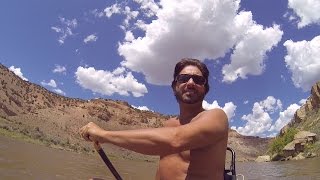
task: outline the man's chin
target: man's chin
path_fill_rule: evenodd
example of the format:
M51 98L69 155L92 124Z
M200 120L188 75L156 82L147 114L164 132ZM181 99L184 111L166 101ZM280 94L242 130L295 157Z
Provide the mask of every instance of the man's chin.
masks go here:
M199 95L184 94L181 96L180 96L176 94L175 95L175 96L178 102L184 103L187 104L196 104L200 102L202 103L204 97L198 96Z
M200 102L202 102L202 100L201 100L197 98L198 99L188 98L183 98L182 101L183 103L188 104L196 104Z

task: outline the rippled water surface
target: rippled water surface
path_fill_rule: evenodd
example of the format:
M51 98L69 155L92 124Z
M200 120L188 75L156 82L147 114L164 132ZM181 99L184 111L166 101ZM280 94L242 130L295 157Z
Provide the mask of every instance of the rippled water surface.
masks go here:
M313 158L309 159L295 161L278 162L256 163L252 162L244 163L237 163L237 173L243 174L247 179L258 180L262 179L271 180L284 179L289 180L293 179L294 180L320 180L320 158Z
M112 175L106 167L98 155L92 156L59 150L15 140L5 137L0 136L0 179L8 180L31 179L43 179L50 180L56 179L60 180L79 179L88 179L93 177L97 177L107 179L114 179ZM264 179L268 180L279 179L316 179L320 180L320 158L314 158L298 161L259 163L250 162L244 163L237 163L236 166L237 173L243 174L246 179ZM115 159L111 159L114 165L123 178L125 180L149 180L154 178L157 166L157 164L150 162Z
M93 177L97 177L107 179L114 179L112 174L111 174L98 155L92 156L50 148L34 144L32 144L9 138L0 136L0 180L37 179L43 179L50 180L56 179L60 180L79 179L88 179ZM142 180L153 179L157 165L156 163L153 163L141 161L134 161L110 158L117 170L125 180Z

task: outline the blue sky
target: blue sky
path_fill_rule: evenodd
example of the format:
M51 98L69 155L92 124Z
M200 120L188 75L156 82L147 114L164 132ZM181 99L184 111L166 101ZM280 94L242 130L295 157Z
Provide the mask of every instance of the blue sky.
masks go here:
M42 86L49 90L69 97L85 99L102 98L126 101L138 109L147 109L165 114L178 114L178 108L170 86L174 66L176 62L185 57L198 58L206 64L211 72L210 81L211 89L202 105L207 109L218 107L224 109L229 118L230 126L241 134L259 136L274 136L292 117L295 111L309 95L311 86L320 79L320 0L261 0L257 1L241 0L186 0L182 1L174 0L89 1L85 0L53 1L43 1L37 0L23 1L11 0L0 2L0 62L24 79Z

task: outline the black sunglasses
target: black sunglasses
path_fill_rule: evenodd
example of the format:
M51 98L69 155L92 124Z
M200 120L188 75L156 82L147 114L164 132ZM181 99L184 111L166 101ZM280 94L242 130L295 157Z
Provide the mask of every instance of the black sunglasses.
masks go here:
M188 82L191 77L193 81L196 84L200 85L204 85L206 83L206 79L202 76L196 75L184 74L180 74L176 77L176 81L180 83L184 83Z

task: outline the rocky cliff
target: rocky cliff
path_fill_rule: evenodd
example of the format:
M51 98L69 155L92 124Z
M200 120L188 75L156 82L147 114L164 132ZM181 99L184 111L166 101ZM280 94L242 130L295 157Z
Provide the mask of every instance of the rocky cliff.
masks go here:
M92 152L92 144L88 143L81 139L78 133L79 128L91 121L95 122L103 128L110 130L133 129L140 128L161 127L164 121L171 116L149 111L141 111L132 107L126 102L107 99L100 99L84 100L65 97L49 91L41 86L23 80L10 71L4 66L0 64L0 129L11 132L19 133L42 142L48 145L79 152ZM242 161L254 160L259 155L263 154L266 149L269 140L256 137L249 137L243 136L234 131L230 130L229 135L229 146L235 150L237 155L237 160ZM108 153L127 158L145 158L147 157L110 145L106 145L108 148Z
M306 101L306 103L301 106L296 112L293 119L285 127L281 129L280 134L281 135L282 135L286 132L289 127L293 127L298 129L299 130L305 130L310 131L317 134L318 136L320 133L320 81L319 81L313 85L311 89L311 94Z
M293 140L283 148L283 152L282 159L288 159L295 157L296 159L300 159L304 157L309 157L320 156L320 144L319 140L320 130L320 81L312 86L311 90L311 94L304 105L301 106L296 112L293 118L290 123L288 123L285 127L281 129L279 137L283 137L289 134L289 130L293 128L294 131L299 132L295 136ZM301 138L298 135L300 134L308 134ZM280 159L282 158L274 158L276 159Z

